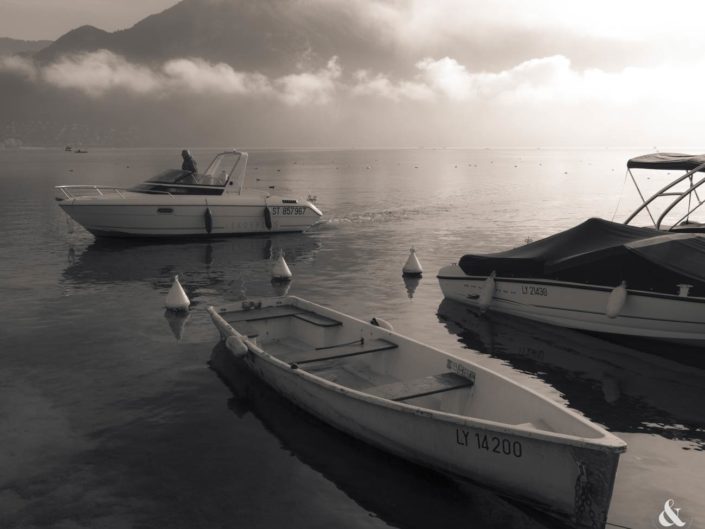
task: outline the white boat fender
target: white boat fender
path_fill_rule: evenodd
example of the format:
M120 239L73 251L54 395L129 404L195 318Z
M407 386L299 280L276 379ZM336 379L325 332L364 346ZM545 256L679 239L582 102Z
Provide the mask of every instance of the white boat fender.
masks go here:
M268 206L265 206L264 211L265 226L266 226L269 231L272 227L272 223L271 212Z
M172 286L167 295L165 305L167 309L174 311L185 311L189 309L190 301L180 283L177 275L175 275Z
M496 287L496 283L495 278L496 274L494 270L486 279L481 293L478 298L478 305L482 311L485 311L490 305L492 301Z
M370 320L370 324L391 331L393 331L393 326L387 321L383 319L375 317L374 317Z
M623 308L627 298L627 293L626 282L622 281L619 286L615 287L610 293L608 297L605 314L609 318L615 318L619 315Z
M209 207L207 207L204 214L205 226L206 231L209 235L212 231L213 225L213 220L212 213Z
M284 258L283 254L280 250L279 256L273 266L272 271L272 279L278 281L287 281L291 280L293 274L290 270Z
M248 347L244 342L241 337L232 335L234 336L229 336L226 340L226 346L231 353L236 357L240 357L245 355L249 351Z
M403 268L403 276L408 277L422 277L423 269L416 255L414 247L412 247L408 258Z

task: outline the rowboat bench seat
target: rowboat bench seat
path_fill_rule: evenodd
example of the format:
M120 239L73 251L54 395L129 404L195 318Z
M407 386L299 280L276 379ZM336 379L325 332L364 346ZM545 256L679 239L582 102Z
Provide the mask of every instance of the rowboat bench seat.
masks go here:
M372 339L363 341L361 340L350 343L302 351L296 353L286 358L291 364L304 364L309 363L355 356L394 349L398 347L396 344L383 339Z
M234 324L238 322L249 322L288 317L292 317L322 327L330 327L341 326L342 322L315 313L290 306L282 306L278 307L270 307L249 311L242 311L231 315L227 314L223 315L224 319L230 324Z
M456 389L471 387L474 383L470 379L451 372L447 372L411 380L376 386L362 390L365 393L390 400L401 401L435 394Z
M300 320L308 322L321 327L331 327L340 326L343 324L341 322L333 319L310 312L301 312L294 315L294 317Z

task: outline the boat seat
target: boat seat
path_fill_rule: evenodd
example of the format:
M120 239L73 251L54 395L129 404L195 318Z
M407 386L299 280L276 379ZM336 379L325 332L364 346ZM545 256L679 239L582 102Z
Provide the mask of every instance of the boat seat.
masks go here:
M399 401L430 395L461 388L470 387L473 385L473 381L468 378L449 372L416 379L372 387L362 390L364 393L390 400Z
M269 307L257 309L240 311L232 313L220 314L228 323L232 324L243 321L256 321L293 316L301 313L305 311L292 306L287 305L285 306Z
M343 324L341 322L312 312L301 312L294 315L295 318L308 322L321 327L331 327L340 326Z
M372 340L362 340L351 343L303 351L297 353L287 357L287 361L293 364L303 364L308 363L354 356L393 349L398 347L397 344L381 339L374 339Z
M291 306L279 306L277 307L269 307L251 310L240 311L230 314L221 315L228 323L233 324L244 321L254 321L280 318L292 316L303 321L322 327L331 327L343 325L341 322L318 314Z

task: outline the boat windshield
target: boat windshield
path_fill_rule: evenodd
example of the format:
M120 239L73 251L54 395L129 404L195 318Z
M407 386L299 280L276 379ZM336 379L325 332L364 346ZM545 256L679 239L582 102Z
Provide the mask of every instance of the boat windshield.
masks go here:
M218 154L210 164L204 173L193 173L178 169L169 169L161 172L145 182L147 184L170 184L193 185L224 187L230 178L236 181L238 191L242 186L242 181L245 176L238 173L233 175L235 168L242 157L242 153L234 151Z
M224 186L227 182L241 157L241 153L235 152L227 152L217 155L202 175L199 175L200 180L203 185L209 185ZM237 183L239 187L242 184Z

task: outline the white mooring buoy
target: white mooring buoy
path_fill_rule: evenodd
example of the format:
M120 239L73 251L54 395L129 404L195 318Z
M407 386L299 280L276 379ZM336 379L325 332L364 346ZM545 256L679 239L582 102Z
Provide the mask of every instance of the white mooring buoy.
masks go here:
M283 255L283 251L280 251L279 256L273 266L272 271L272 279L278 281L289 281L292 277L292 273L289 268L285 260Z
M403 268L403 276L408 277L422 277L423 269L416 255L414 247L412 247L408 258Z
M165 305L167 309L174 311L185 311L189 309L190 302L178 279L178 275L175 275L172 286L167 295Z

